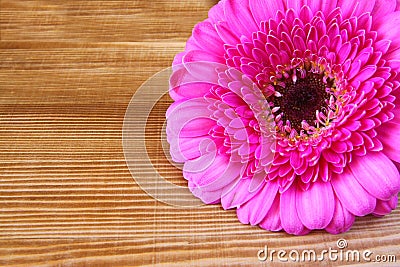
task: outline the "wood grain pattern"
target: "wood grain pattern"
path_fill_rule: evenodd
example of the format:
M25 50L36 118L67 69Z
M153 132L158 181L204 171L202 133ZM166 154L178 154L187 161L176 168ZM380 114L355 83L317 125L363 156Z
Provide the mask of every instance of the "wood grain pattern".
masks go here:
M207 16L207 11L216 1L173 0L141 1L60 1L1 0L0 10L0 262L1 266L258 266L257 251L266 245L273 249L314 249L318 251L334 246L338 238L348 239L350 249L371 250L376 254L394 254L400 262L400 209L388 216L377 219L368 216L357 220L351 232L338 236L332 236L322 231L313 233L305 237L295 237L280 233L271 233L239 223L234 211L223 211L219 205L189 209L173 207L156 201L141 190L129 173L123 154L121 135L125 111L134 92L149 77L171 64L174 54L182 50L193 26ZM171 181L181 185L185 184L180 171L170 165L164 156L159 137L165 110L170 102L164 97L150 117L148 128L149 154L157 169ZM324 265L348 264L325 261Z

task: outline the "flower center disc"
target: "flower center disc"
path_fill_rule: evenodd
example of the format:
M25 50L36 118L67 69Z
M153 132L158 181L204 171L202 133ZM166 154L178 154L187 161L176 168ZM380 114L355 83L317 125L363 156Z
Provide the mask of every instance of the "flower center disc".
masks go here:
M302 121L306 121L308 124L313 125L316 119L316 111L326 107L326 100L329 99L329 93L326 92L327 85L322 81L323 75L315 74L308 74L307 77L299 79L295 82L289 79L287 81L284 88L278 85L277 84L274 89L282 95L279 97L273 97L272 101L276 107L280 107L280 111L282 115L282 121L284 122L289 121L292 129L294 129L299 132L302 128Z

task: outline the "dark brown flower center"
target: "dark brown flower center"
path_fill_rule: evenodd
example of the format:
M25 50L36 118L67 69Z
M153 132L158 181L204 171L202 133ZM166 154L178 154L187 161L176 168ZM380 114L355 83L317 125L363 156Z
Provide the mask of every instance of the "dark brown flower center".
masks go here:
M326 90L327 84L323 82L323 74L316 74L310 73L304 78L300 78L295 82L289 79L288 78L285 84L285 88L276 84L274 89L282 95L279 97L274 96L272 100L275 107L280 107L279 112L275 115L281 114L283 123L290 122L291 128L296 130L299 134L302 128L302 122L305 121L310 125L314 125L316 120L316 112L317 110L321 111L322 108L327 106L326 101L330 95Z

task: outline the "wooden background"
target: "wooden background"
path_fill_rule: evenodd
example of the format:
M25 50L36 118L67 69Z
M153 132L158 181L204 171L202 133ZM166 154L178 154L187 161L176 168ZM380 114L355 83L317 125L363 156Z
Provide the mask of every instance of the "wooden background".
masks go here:
M351 231L339 236L332 236L322 231L313 233L305 237L295 237L282 233L269 233L258 228L239 224L234 211L223 211L219 205L193 209L177 208L158 202L144 193L131 176L125 162L122 146L122 127L125 111L134 92L147 78L171 64L174 54L182 50L193 26L207 17L207 11L216 1L176 0L129 1L55 0L1 0L0 85L0 266L118 266L127 265L170 266L174 264L181 266L259 266L257 251L267 245L272 249L310 249L321 250L335 246L337 238L347 238L350 249L372 250L376 254L395 254L400 263L400 209L381 219L370 217L358 219ZM164 99L157 107L148 126L149 153L155 166L170 180L178 184L184 184L181 173L170 165L163 154L159 140L161 126L168 99Z

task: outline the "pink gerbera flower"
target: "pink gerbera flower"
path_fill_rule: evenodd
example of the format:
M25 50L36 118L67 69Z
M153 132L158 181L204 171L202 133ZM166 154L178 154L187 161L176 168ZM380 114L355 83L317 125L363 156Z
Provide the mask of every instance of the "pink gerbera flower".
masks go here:
M192 192L206 203L221 203L224 209L237 208L237 216L242 223L256 225L271 231L283 230L290 234L301 235L315 229L322 229L335 234L347 231L352 225L356 217L371 214L382 217L396 208L400 184L399 168L400 156L400 102L399 98L400 44L400 5L394 0L367 0L363 1L343 0L223 0L210 10L208 19L196 25L184 51L175 57L170 94L175 101L167 113L167 132L173 160L184 163L183 173ZM182 83L182 73L193 75L193 65L211 62L218 68L214 78L212 72L188 83Z

